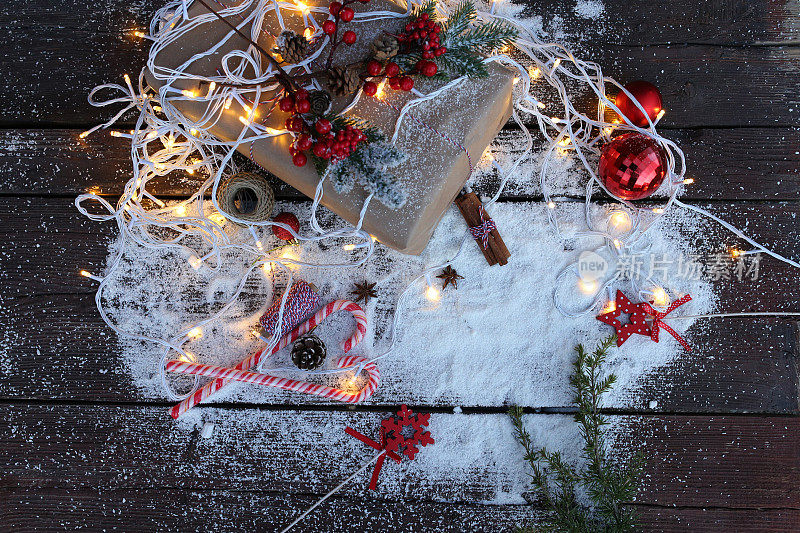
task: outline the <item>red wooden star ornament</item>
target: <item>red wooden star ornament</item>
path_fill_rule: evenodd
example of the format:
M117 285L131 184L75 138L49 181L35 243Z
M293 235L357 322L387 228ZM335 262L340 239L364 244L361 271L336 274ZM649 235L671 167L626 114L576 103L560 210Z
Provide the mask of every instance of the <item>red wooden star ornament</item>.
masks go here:
M648 315L642 304L634 304L619 290L617 290L614 309L610 311L597 316L597 319L612 326L616 330L617 340L617 346L620 346L634 333L650 337L652 334L652 330L651 326L646 319ZM619 319L622 313L628 314L628 322L623 324Z

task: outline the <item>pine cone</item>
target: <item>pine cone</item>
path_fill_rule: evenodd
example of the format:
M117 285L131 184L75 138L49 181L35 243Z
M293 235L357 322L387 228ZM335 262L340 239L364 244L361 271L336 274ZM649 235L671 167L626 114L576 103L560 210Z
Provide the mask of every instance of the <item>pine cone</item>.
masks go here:
M376 37L371 46L373 58L378 61L383 62L393 58L399 52L399 44L397 40L394 36L387 34L382 34Z
M331 95L325 91L319 90L309 92L310 111L315 115L322 116L328 111L331 103Z
M325 359L326 355L326 349L324 344L319 338L314 335L306 335L295 342L292 347L291 354L292 361L299 369L312 370L321 366Z
M336 96L344 96L355 92L358 88L361 82L357 69L350 69L345 66L336 66L331 68L328 83L329 90Z
M308 54L309 43L305 36L301 35L287 29L281 33L276 40L277 50L281 55L284 61L288 63L298 63L304 60Z

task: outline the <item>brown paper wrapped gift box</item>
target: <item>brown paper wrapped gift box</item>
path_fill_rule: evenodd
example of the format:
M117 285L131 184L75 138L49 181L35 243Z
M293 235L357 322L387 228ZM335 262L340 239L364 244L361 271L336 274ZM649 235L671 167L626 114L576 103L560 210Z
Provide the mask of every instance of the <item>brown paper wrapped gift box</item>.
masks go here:
M432 100L417 105L403 120L396 145L408 155L407 161L393 170L407 191L408 201L401 209L393 210L372 199L364 219L363 228L384 244L407 254L419 254L425 247L440 219L469 176L469 170L511 115L514 72L493 62L488 66L490 75L484 79L469 79ZM212 55L192 63L186 72L203 76L214 76L221 72L221 58L231 50L245 50L249 44L218 19L194 29L157 54L154 63L159 67L174 68L231 34L227 41ZM238 150L275 175L312 198L320 178L312 164L295 167L287 150L292 138L288 134L239 145ZM381 101L363 96L350 113L379 127L390 139L401 107L414 96L409 93L390 90L387 85ZM359 36L356 45L337 47L334 65L365 60L370 44L379 33L398 31L405 19L398 19L345 23L346 28L355 30ZM338 193L326 181L322 204L349 222L355 224L368 193L357 183L346 195ZM237 140L245 127L239 118L245 111L235 103L207 130L224 141ZM209 102L199 99L174 100L175 107L196 122L204 115ZM268 115L271 103L260 105L255 121L267 127L282 129L287 115L277 110ZM267 51L274 47L273 35L280 33L280 27L272 11L267 16L258 43ZM373 0L368 4L351 4L356 11L390 10L404 12L398 5L384 0ZM284 24L302 35L304 29L302 17L296 12L283 11ZM171 85L178 89L199 90L198 81L179 80ZM353 100L351 96L333 99L333 111L341 110ZM190 18L207 13L207 9L195 2L189 9ZM417 79L417 85L424 93L437 88L431 81ZM164 84L148 71L147 82L157 90ZM312 71L322 70L327 53L326 49L312 67ZM228 20L239 25L242 19L232 15ZM262 92L261 103L274 95ZM251 29L248 25L240 29L249 35ZM328 5L321 2L306 2L311 5Z

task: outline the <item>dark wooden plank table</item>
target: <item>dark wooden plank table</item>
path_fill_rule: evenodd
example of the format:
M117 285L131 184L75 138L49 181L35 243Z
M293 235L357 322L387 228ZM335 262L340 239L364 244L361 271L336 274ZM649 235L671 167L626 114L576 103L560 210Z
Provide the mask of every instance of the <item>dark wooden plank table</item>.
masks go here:
M117 342L94 310L93 289L74 272L104 266L107 242L97 242L98 225L77 216L71 200L87 190L115 199L130 171L129 150L121 140L104 137L87 144L77 134L109 114L89 107L84 96L94 86L139 70L147 51L129 30L145 27L160 0L108 0L100 4L61 0L6 3L0 14L12 37L2 42L0 92L4 107L0 122L0 230L5 246L0 255L0 311L3 321L0 361L0 527L4 530L270 530L302 510L352 472L360 457L315 466L299 436L275 431L271 424L252 428L241 419L266 412L276 425L299 415L319 424L351 424L366 431L408 396L401 386L390 383L355 412L324 402L215 403L201 408L225 424L225 436L210 443L164 416L168 404L149 400L128 386L130 378L116 356ZM660 86L670 109L661 128L686 151L691 175L698 180L686 198L747 228L757 240L797 259L800 252L800 9L794 0L671 1L606 0L602 30L576 15L571 2L525 0L525 12L575 29L577 55L593 58L617 79L647 78ZM800 529L800 428L798 389L798 324L794 321L725 319L693 329L694 355L643 382L643 392L657 407L636 398L611 406L620 457L642 450L649 458L644 483L635 503L645 530L661 531L791 531ZM465 473L462 487L424 486L409 478L406 500L384 499L366 493L360 485L345 489L306 519L297 531L391 530L504 531L538 516L535 506L487 505L490 489L484 480L500 474L489 463L483 471ZM745 285L719 284L717 291L727 310L800 308L796 271L767 258L758 282ZM500 407L464 406L469 423L482 424L504 416ZM156 193L178 199L191 191L192 180L177 176ZM711 251L731 237L711 226L697 247ZM420 406L440 417L452 416L453 405L432 401ZM542 416L563 417L564 405L529 405ZM507 194L505 201L540 201L537 192ZM304 201L291 187L276 187L282 200ZM241 444L255 440L274 442L269 454ZM314 468L314 483L302 482L297 475L305 468Z

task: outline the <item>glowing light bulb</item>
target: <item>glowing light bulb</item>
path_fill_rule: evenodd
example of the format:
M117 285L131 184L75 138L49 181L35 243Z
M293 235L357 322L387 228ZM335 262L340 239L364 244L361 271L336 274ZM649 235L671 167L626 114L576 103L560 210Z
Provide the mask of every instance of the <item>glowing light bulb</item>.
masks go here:
M375 98L380 99L384 96L386 80L385 79L378 84L378 88L375 95L374 96Z
M138 31L134 31L134 36L138 37L139 38L145 38L146 36L146 34L144 32L140 31L136 30Z
M562 58L556 58L553 64L552 71L555 71L560 65L562 60L560 59Z
M543 109L547 106L542 102L537 102L537 107L541 109Z
M187 334L188 337L193 339L197 339L201 337L202 337L203 333L202 329L198 326L190 330Z
M663 116L665 115L666 111L663 109L661 109L658 113L656 117L656 122L660 121Z
M308 27L304 29L304 37L305 35L306 39L310 39L313 35L314 34L314 30L312 28Z
M557 144L560 146L564 147L569 146L569 145L571 142L571 138L569 136L562 138Z
M652 211L657 214L661 214L664 213L664 209L662 208L653 208L653 210Z
M538 67L532 67L528 70L530 78L533 79L537 79L541 77L542 73L541 69Z
M199 133L197 129L193 128L191 129L190 130L190 135L195 136Z
M114 137L121 137L123 134L121 132L112 130L111 132L110 130L110 135Z
M588 294L590 295L596 293L598 289L598 281L594 280L585 279L581 278L578 284L580 289L584 294Z
M226 220L226 218L220 213L214 213L208 216L208 218L216 224L221 226L225 224Z
M258 240L260 241L256 241L256 246L261 250L263 250L263 245L262 241Z
M216 87L216 82L212 81L209 86L209 89L207 95L209 96L212 94Z
M238 118L240 122L246 126L248 126L252 123L251 122L247 117L243 116L240 115Z
M202 264L202 262L200 259L193 255L191 255L188 259L189 264L196 270L199 269Z
M743 252L737 249L732 249L730 253L733 258L737 258L741 256Z
M687 178L683 180L683 183L687 185L694 183L694 179L692 178Z
M426 291L425 295L428 300L433 301L437 301L440 299L441 295L440 291L435 287L433 285L429 285Z
M519 83L520 79L519 77L515 77L513 80L513 84L515 85Z
M619 249L621 248L622 244L622 242L618 239L614 239L613 243L616 248Z
M196 357L193 353L188 351L184 351L184 353L181 353L178 358L180 361L190 363L196 362Z
M656 306L663 307L667 306L669 303L669 297L664 289L660 287L658 287L653 290L652 296L653 294L653 302Z
M613 301L609 301L604 307L602 311L602 313L608 313L612 312L616 310L616 303Z
M187 97L190 98L194 98L198 95L197 94L195 91L191 90L182 90L181 93L182 95Z
M555 202L551 201L549 201L547 205L548 208L550 209L554 209L556 206Z
M178 205L175 209L175 213L179 216L184 216L187 214L187 210L185 206L186 205L180 204L182 205Z
M343 245L343 250L347 251L351 251L355 249L355 245L353 244L347 244Z
M92 276L89 272L85 270L81 270L79 273L80 275L88 278Z
M194 169L190 167L188 167L185 169L188 174L193 175L194 173Z
M228 97L230 98L227 98L224 105L224 109L230 109L232 102L232 97Z
M123 75L124 81L127 83L125 84L130 84L131 82L130 76L127 73Z
M619 235L627 233L632 228L632 222L629 215L626 211L619 209L621 210L616 210L611 214L609 222L609 229L612 234Z
M87 137L88 136L90 132L89 131L85 131L79 134L79 138L83 139Z

